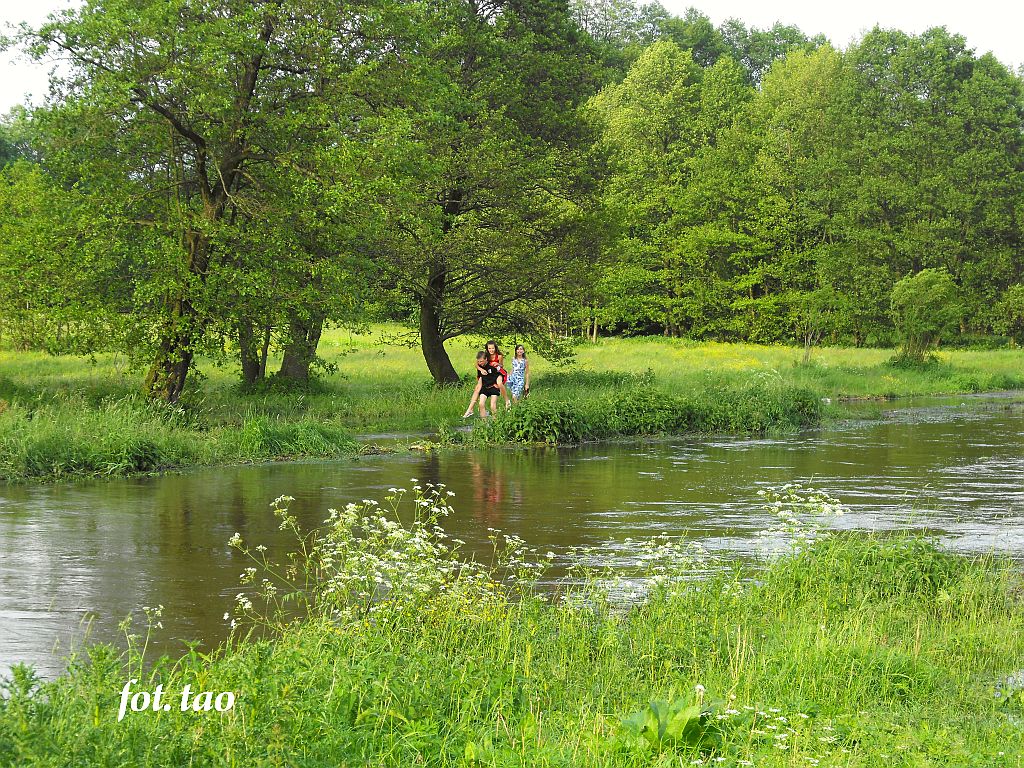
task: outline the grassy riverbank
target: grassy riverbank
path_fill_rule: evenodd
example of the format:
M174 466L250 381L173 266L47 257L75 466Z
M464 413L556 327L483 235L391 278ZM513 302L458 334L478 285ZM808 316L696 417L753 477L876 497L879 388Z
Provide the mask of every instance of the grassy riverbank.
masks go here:
M1009 562L951 556L918 538L836 535L779 558L761 570L729 565L702 582L689 577L709 564L664 540L636 550L648 555L628 583L643 596L626 610L595 577L565 599L545 599L527 586L509 586L502 573L528 571L515 541L501 571L451 568L451 552L430 523L398 532L374 520L372 504L338 513L328 536L298 560L300 583L310 563L318 575L312 619L283 628L275 641L239 641L209 657L194 653L140 673L139 657L96 646L61 679L41 684L22 670L0 697L0 765L153 766L693 766L1019 766L1024 764L1024 679L1024 617L1021 573ZM172 712L132 712L116 723L122 687L135 677L134 691L171 691ZM193 691L234 691L238 699L230 712L180 712L177 693L188 683ZM253 548L259 567L246 588L258 603L262 576L281 584ZM367 603L365 590L383 582L394 586L387 600ZM807 511L792 495L782 508ZM368 534L358 542L349 535L356 524Z
M468 399L469 387L439 390L432 385L418 349L381 342L394 328L379 328L366 336L330 331L321 344L321 355L339 368L304 392L282 391L271 386L253 392L241 392L233 370L206 365L178 409L146 404L138 395L139 377L120 357L57 358L38 353L0 352L0 480L15 481L129 474L192 465L351 455L359 449L357 434L438 431L452 439ZM571 366L558 368L539 358L532 359L534 392L532 405L475 439L508 440L567 440L662 432L736 432L792 429L821 419L820 399L887 397L1024 388L1024 353L1020 350L950 351L928 368L908 369L889 366L890 350L817 349L809 365L798 364L803 351L785 347L704 343L659 339L609 339L582 346ZM471 371L476 342L460 341L448 345L458 368Z

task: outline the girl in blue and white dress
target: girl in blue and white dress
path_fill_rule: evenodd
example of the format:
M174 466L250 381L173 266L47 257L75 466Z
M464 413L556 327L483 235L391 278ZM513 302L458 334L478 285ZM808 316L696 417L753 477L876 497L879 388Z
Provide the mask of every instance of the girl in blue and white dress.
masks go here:
M516 345L507 384L507 388L513 399L517 402L530 392L530 381L529 366L524 345Z

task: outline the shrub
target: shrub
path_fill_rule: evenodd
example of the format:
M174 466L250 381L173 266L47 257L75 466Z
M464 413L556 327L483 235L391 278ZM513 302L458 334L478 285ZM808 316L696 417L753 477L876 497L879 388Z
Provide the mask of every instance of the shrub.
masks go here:
M996 320L994 324L997 331L1012 338L1017 345L1024 345L1024 284L1019 284L1009 288L1004 294L1002 299L996 307Z
M693 428L695 416L693 404L681 397L654 390L647 389L636 391L627 391L613 395L607 404L604 420L609 430L617 434L628 435L684 432Z
M587 429L576 405L566 402L531 399L519 404L511 411L478 429L481 436L484 440L526 443L541 443L556 444L575 443L594 436L594 429Z
M963 310L958 300L958 290L950 275L943 269L925 269L912 276L905 277L896 283L891 294L891 313L901 341L901 348L898 356L910 360L924 360L928 349L938 344L942 336L950 332L960 320Z

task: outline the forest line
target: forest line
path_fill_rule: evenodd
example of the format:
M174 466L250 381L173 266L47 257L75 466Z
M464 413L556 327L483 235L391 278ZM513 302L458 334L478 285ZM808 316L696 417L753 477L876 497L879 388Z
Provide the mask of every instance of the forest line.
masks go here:
M941 27L916 35L876 28L843 51L783 24L761 31L733 20L717 27L696 10L677 18L656 4L373 0L341 8L317 1L188 2L119 5L93 1L17 38L39 56L60 55L72 66L44 108L14 111L2 124L0 187L0 328L4 345L64 353L123 352L146 372L145 388L152 397L177 402L198 357L234 361L247 385L269 376L303 383L320 364L316 349L325 325L359 328L379 319L404 323L438 384L460 380L443 343L468 334L518 337L555 359L584 334L658 334L708 340L885 345L900 341L907 356L919 360L940 341L992 345L1024 342L1024 294L1019 217L1024 203L1024 94L1020 75Z

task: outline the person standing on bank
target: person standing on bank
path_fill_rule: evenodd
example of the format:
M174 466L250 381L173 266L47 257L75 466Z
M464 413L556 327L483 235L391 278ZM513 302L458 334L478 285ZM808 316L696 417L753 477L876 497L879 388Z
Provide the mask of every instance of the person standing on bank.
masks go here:
M492 417L496 416L499 389L496 384L500 379L500 374L498 368L490 364L487 352L479 352L477 358L477 369L479 392L479 414L481 418L487 418L486 406L487 400L490 399L490 413Z
M504 400L506 409L511 408L511 401L505 385L508 378L508 374L503 366L504 358L495 340L490 340L486 342L485 349L489 357L489 364L498 370L499 374L496 384L500 393Z
M529 366L525 349L522 344L515 346L514 357L511 363L511 370L508 377L507 388L515 402L518 402L530 392L530 381Z
M490 365L488 352L484 351L477 352L475 365L476 377L476 383L468 406L462 418L470 418L479 399L481 418L485 415L484 407L488 397L500 393L495 382L500 379L499 369ZM485 387L489 391L485 394L481 394ZM492 412L496 409L492 405Z

